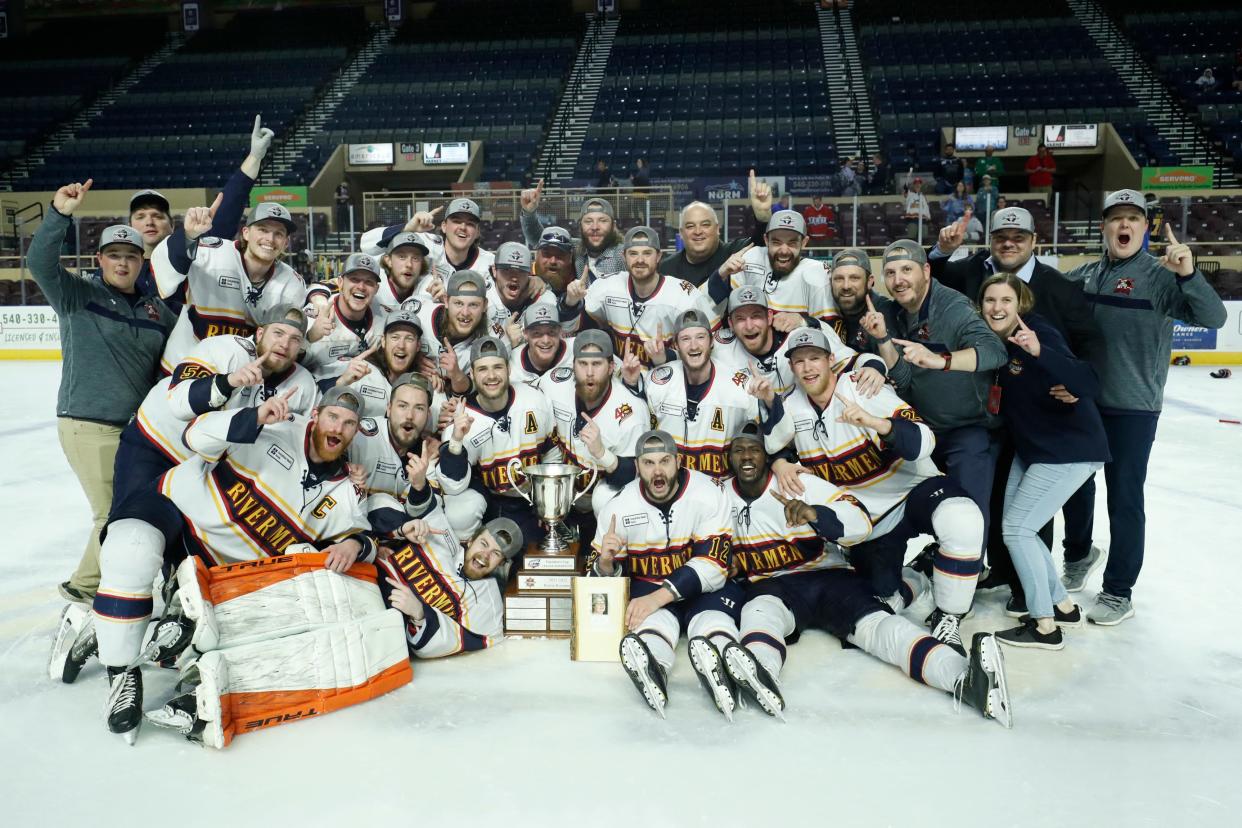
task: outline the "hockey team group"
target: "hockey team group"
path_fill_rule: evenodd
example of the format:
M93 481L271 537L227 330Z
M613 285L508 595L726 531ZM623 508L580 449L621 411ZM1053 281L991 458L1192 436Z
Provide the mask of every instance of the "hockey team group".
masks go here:
M97 658L108 676L106 727L133 742L144 719L218 748L240 733L366 701L411 681L410 660L482 650L502 642L505 579L546 530L517 489L523 467L555 461L584 469L569 523L587 555L588 575L630 578L620 663L647 705L663 716L679 638L710 701L729 719L743 703L784 719L780 674L789 648L807 628L826 632L1009 727L1013 723L1001 645L1061 650L1065 627L1117 625L1130 616L1143 553L1143 484L1170 358L1172 319L1218 329L1226 309L1171 231L1162 258L1147 252L1145 199L1130 189L1108 195L1101 217L1104 255L1066 275L1035 258L1035 223L1020 206L996 211L989 246L963 256L963 224L945 226L931 249L897 240L874 259L861 249L834 250L830 263L806 257L803 215L773 208L771 189L750 177L753 235L724 243L715 208L697 201L680 210L680 251L650 227L620 228L608 199L584 197L572 233L541 213L543 185L521 192L523 240L480 249L482 210L466 197L366 234L333 283L307 285L283 260L295 225L286 207L263 202L242 216L272 136L256 119L249 153L213 205L192 208L175 224L166 198L152 189L133 196L129 223L102 232L95 273L70 274L58 258L75 211L89 201L90 180L61 187L29 248L29 267L61 320L63 364L57 411L60 443L91 504L95 523L79 568L60 588L67 603L50 657L50 677L70 683ZM963 639L959 628L980 591L1006 589L1013 628ZM156 664L179 669L178 695L144 707L142 672ZM1108 479L1109 550L1092 544L1095 472ZM1103 565L1103 588L1088 610L1071 597ZM1051 520L1059 510L1065 522L1062 567L1053 562ZM925 534L933 541L908 563L907 544Z

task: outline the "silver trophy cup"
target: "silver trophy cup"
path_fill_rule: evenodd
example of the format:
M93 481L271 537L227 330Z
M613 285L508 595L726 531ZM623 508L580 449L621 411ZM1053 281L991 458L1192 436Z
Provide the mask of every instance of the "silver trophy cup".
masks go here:
M597 469L584 470L575 465L558 463L523 466L518 458L513 458L508 465L510 479L518 493L532 505L538 517L547 529L547 535L538 548L543 554L565 554L568 550L568 545L572 540L572 534L563 522L579 493L575 489L578 478L584 473L590 476L584 490L589 492L597 476Z

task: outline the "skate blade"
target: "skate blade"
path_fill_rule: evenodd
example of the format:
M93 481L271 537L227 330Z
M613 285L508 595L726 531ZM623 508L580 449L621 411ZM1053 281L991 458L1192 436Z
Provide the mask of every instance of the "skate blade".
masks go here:
M146 712L143 717L154 726L176 731L184 735L190 732L194 724L193 718L181 711L169 711L166 707Z
M704 642L692 641L689 648L692 666L702 679L712 697L715 706L728 722L733 723L733 714L736 704L724 681L724 665L710 645ZM708 665L704 662L709 657L715 664Z
M739 654L731 650L724 655L727 670L734 681L754 698L764 712L782 721L787 722L783 713L783 706L759 680L757 674L751 665L749 654Z
M135 746L138 736L139 726L135 726L134 728L128 731L118 734L129 746Z
M990 666L992 675L995 679L997 686L989 691L987 706L989 715L1003 726L1010 730L1013 726L1012 711L1005 670L1003 651L994 635L988 635L981 643L981 651L985 666Z
M644 698L649 707L659 714L662 719L666 719L664 708L666 703L664 695L655 684L647 675L646 654L632 642L622 641L622 665ZM639 666L640 658L643 664Z

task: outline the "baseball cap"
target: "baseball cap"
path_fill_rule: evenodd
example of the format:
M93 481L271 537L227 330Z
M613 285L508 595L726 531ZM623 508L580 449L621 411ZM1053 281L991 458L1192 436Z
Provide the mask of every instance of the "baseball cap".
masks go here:
M493 518L482 527L490 533L506 560L512 560L521 551L524 541L522 531L514 521L508 518Z
M571 236L565 229L558 226L551 226L544 229L536 245L536 249L542 249L550 247L566 252L572 252L573 244Z
M394 393L398 389L404 386L410 386L415 387L421 390L427 395L429 400L433 397L433 392L429 380L423 374L414 372L409 372L400 375L391 385L391 391Z
M506 242L497 249L494 260L496 267L514 269L530 273L532 268L532 259L530 250L523 243L515 242Z
M772 214L767 224L765 233L769 233L775 230L791 230L803 236L807 235L805 220L801 213L793 210L781 210Z
M691 309L684 312L677 317L674 328L674 336L685 330L697 328L705 328L710 334L711 328L711 323L707 316L701 311L696 309Z
M481 358L496 357L508 362L509 352L507 345L498 338L491 336L486 336L475 341L471 346L469 363L472 365Z
M166 197L161 193L152 189L148 189L134 193L131 197L129 203L129 211L131 214L140 207L146 205L152 205L156 206L167 215L171 215L170 203Z
M861 267L869 276L871 273L871 265L870 258L863 250L856 248L845 248L838 252L832 261L831 265L832 269L841 266L856 266Z
M413 232L403 232L393 237L390 241L388 248L389 253L400 247L410 245L421 248L425 255L429 253L430 249L419 233Z
M589 213L598 212L605 214L610 218L616 217L612 205L605 199L596 197L592 197L585 200L582 205L579 216L579 221Z
M926 264L927 260L925 252L917 242L904 239L890 243L884 250L883 261L886 264L893 261L910 260L920 264Z
M786 342L787 353L792 353L796 348L809 347L817 348L831 354L831 348L827 339L823 332L813 328L804 327L793 330Z
M277 202L262 202L252 211L247 226L266 220L273 220L282 223L290 234L295 231L295 226L290 213L287 208Z
M416 314L411 312L402 310L392 314L386 319L384 326L384 334L395 327L402 326L408 326L414 328L421 338L423 331L423 327Z
M445 214L446 218L456 214L463 213L471 215L477 220L481 220L481 210L478 204L470 198L458 198L451 200Z
M484 277L472 269L454 272L449 279L446 288L446 297L460 296L486 297L486 283Z
M758 424L751 422L747 422L742 428L731 440L735 443L745 441L756 442L764 446L764 438L761 430Z
M344 408L358 415L361 411L362 404L358 395L350 386L333 386L323 394L316 408L321 409L331 406L336 406Z
M674 455L678 453L677 445L669 433L658 429L652 429L641 434L636 442L636 457L648 454L656 454L669 453Z
M1142 194L1132 189L1122 189L1109 194L1104 201L1102 215L1106 216L1112 207L1123 206L1128 206L1140 209L1146 216L1147 210L1146 200Z
M113 244L127 244L136 248L141 252L145 250L140 233L135 229L127 225L114 225L108 227L101 233L98 248L100 252L107 246Z
M659 251L661 247L659 234L652 228L645 226L638 226L632 228L625 233L623 241L622 250L627 250L633 247L652 247Z
M615 353L611 337L604 331L597 329L590 329L580 333L574 338L573 353L574 360L586 356L600 356L611 360ZM595 349L587 352L587 348Z
M730 314L736 310L748 306L757 306L767 309L769 304L765 293L749 285L744 285L734 289L729 295L727 309Z
M999 231L1013 229L1034 234L1035 230L1033 218L1029 211L1020 207L1006 207L995 212L992 219L991 232L995 233Z
M380 266L378 260L371 256L363 253L354 253L348 256L342 271L342 276L355 272L364 272L374 277L378 283L380 279Z
M258 327L264 327L274 324L287 324L304 332L306 328L306 316L301 307L291 304L279 304L265 310L259 314L257 319Z
M540 301L532 304L523 312L521 319L523 330L540 325L554 325L560 328L560 322L557 315L555 306L547 302Z

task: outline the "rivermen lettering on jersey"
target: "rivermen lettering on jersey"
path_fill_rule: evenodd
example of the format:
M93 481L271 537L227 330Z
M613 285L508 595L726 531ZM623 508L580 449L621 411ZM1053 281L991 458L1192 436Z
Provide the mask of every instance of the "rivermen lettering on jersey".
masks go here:
M683 363L677 360L653 369L646 390L648 405L657 427L669 433L677 444L679 451L679 463L686 468L702 472L714 478L722 478L728 475L727 450L732 439L748 423L761 421L760 401L746 391L752 376L748 368L712 363L712 376L699 401L689 400Z

